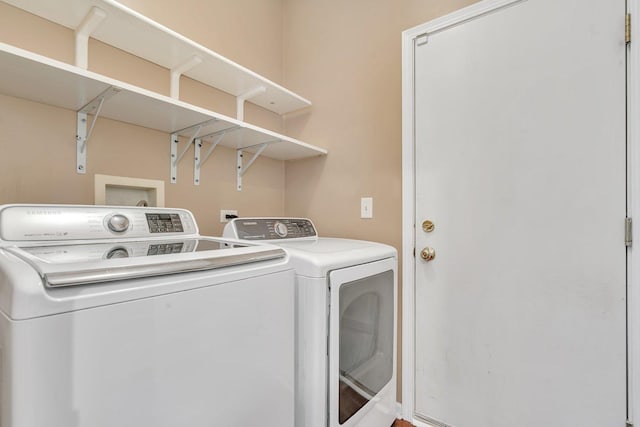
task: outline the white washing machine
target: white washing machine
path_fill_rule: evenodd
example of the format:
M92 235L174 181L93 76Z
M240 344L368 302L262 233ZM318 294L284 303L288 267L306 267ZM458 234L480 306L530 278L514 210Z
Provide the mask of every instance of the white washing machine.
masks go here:
M392 247L380 243L334 238L319 238L312 221L300 218L237 218L227 223L223 236L248 241L264 241L276 244L286 250L296 271L297 299L296 412L296 427L390 427L397 415L396 392L396 325L397 251Z
M282 248L270 245L243 244L200 236L194 218L189 211L177 209L78 206L0 205L0 426L9 427L129 427L294 426L294 273Z

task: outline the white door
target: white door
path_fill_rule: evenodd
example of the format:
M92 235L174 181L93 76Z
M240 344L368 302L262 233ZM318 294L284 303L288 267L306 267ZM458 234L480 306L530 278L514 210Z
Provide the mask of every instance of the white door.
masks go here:
M624 0L532 0L516 2L415 39L415 184L416 188L415 343L415 409L417 418L457 427L623 427L626 419L626 295L624 225L626 205ZM419 254L423 247L435 248L435 260L423 261ZM420 226L425 219L434 222L434 230L426 233Z

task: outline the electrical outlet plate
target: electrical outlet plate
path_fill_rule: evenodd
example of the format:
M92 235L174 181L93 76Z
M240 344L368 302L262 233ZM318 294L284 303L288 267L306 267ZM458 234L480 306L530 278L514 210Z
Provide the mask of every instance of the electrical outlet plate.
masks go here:
M220 210L220 221L221 223L225 223L229 222L229 219L226 218L227 215L233 215L238 216L238 211L236 210Z

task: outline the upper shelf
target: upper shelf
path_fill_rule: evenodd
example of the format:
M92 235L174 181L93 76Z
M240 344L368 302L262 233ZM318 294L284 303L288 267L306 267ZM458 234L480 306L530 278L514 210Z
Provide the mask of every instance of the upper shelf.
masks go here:
M281 160L288 160L326 154L326 150L280 134L159 94L9 45L0 42L0 93L68 109L78 111L106 90L113 87L118 92L106 101L101 109L100 116L165 132L191 136L193 127L203 123L198 135L202 136L228 129L220 145L254 152L253 145L269 143L262 153L263 156Z
M264 87L266 91L252 97L248 101L274 112L282 114L312 105L310 101L214 52L170 29L113 0L57 0L53 1L33 0L1 0L7 3L51 21L75 30L79 27L94 6L106 12L106 19L92 32L91 37L172 70L188 62L195 56L203 60L200 64L186 71L184 75L226 92L236 97L240 97L260 87Z

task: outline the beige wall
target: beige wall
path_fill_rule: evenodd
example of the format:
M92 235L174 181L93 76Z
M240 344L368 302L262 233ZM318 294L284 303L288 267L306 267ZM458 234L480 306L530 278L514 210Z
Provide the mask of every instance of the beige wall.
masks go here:
M292 116L286 122L286 134L326 147L330 154L324 159L307 159L286 164L286 184L285 211L287 215L311 217L322 234L384 242L401 250L402 197L401 193L401 32L407 29L475 2L477 0L322 0L283 0L285 4L284 33L285 83L291 90L305 94L314 104L311 113ZM373 197L373 219L360 219L360 197ZM398 379L398 395L401 399L399 374Z
M292 90L308 96L314 104L311 113L287 119L285 132L303 140L318 144L330 150L325 160L312 159L286 163L286 214L312 217L323 234L381 241L400 248L401 244L401 32L407 29L470 4L476 0L322 0L284 0L285 85ZM360 219L360 199L364 196L374 197L374 219Z
M242 215L284 215L284 162L261 157L244 176L242 193L235 190L235 151L219 147L203 168L200 187L193 186L193 151L189 151L179 166L178 184L169 184L169 138L167 134L102 118L98 120L88 145L87 175L75 174L75 112L0 95L0 203L71 203L90 204L94 203L93 174L102 174L164 180L166 191L166 205L184 207L194 211L202 233L220 235L223 224L219 223L219 209L237 209ZM245 66L278 82L282 80L282 4L280 0L192 0L190 7L174 7L178 3L166 0L124 0L125 4ZM0 41L69 63L73 62L74 48L72 31L0 2ZM167 70L96 41L90 41L89 69L166 95L169 89L169 74ZM181 86L181 99L231 116L235 116L235 102L233 98L184 77ZM246 114L247 121L279 132L283 130L281 117L248 103Z
M189 208L195 213L203 233L218 235L222 228L217 219L219 209L238 209L241 215L276 215L307 216L313 219L322 234L380 241L401 248L401 31L467 5L476 0L193 0L178 2L170 0L120 0L124 4L312 100L311 111L289 115L284 127L279 117L254 106L248 106L247 121L329 149L329 156L285 163L261 158L246 176L241 194L235 191L235 152L219 148L204 168L200 187L192 186L192 154L180 164L178 185L166 184L166 205ZM75 174L75 112L0 96L0 203L27 202L50 203L93 203L93 173L168 180L168 135L146 129L100 118L88 146L88 175ZM68 62L73 62L73 32L0 3L0 41ZM168 71L92 40L89 69L162 93L168 94ZM183 77L180 96L186 101L232 116L236 113L233 99L227 96ZM362 196L374 197L374 219L359 219Z

